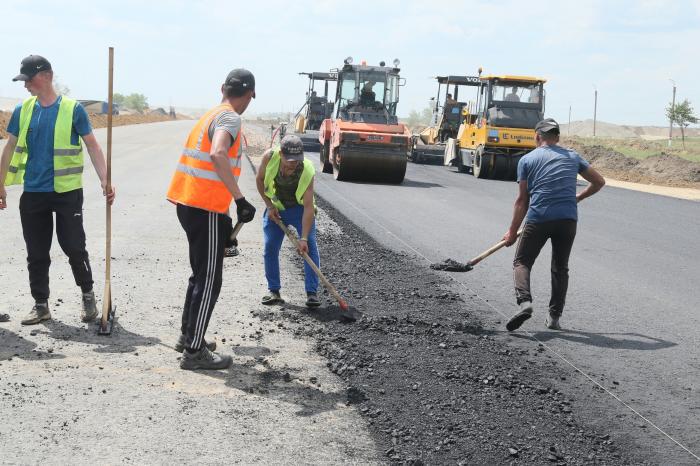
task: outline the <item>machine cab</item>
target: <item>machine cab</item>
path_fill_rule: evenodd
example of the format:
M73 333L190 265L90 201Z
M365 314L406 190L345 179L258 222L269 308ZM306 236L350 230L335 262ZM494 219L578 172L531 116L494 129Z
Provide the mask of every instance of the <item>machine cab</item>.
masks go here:
M544 118L545 102L544 84L546 80L538 78L518 76L483 76L481 80L481 86L476 106L478 116L472 119L479 127L483 124L496 127L531 129L535 127L536 123Z
M396 114L397 105L399 100L399 88L402 84L399 74L398 61L395 61L395 67L386 67L383 61L379 66L368 66L364 64L354 65L346 59L344 67L338 70L337 103L337 113L335 117L346 121L395 125L399 123Z
M464 86L478 86L480 82L478 78L470 76L460 76L450 75L448 76L437 76L438 86L438 92L436 98L430 99L433 103L433 114L431 125L437 127L437 141L443 142L450 138L455 138L462 120L462 110L468 104L465 100L460 98L460 89L464 90ZM444 85L444 94L442 93Z
M309 79L309 83L306 95L306 100L304 118L305 125L304 130L318 130L325 119L330 118L333 114L334 106L334 102L329 99L329 83L337 81L337 74L325 72L303 72L299 75L306 75ZM315 85L320 82L323 82L323 94L319 95Z

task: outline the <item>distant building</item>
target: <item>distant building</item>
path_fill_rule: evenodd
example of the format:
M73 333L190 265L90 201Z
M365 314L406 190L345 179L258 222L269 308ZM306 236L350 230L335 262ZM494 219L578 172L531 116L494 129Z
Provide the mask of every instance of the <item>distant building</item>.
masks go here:
M87 100L78 100L83 106L88 113L99 114L107 114L109 105L107 101ZM113 102L113 115L119 115L119 105Z

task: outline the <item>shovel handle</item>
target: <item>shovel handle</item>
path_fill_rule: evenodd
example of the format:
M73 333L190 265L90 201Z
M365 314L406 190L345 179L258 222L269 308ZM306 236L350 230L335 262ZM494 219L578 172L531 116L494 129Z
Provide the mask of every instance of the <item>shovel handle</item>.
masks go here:
M505 240L501 240L501 241L497 243L488 249L472 259L466 264L472 266L477 264L487 257L491 255L502 248L506 245ZM515 237L520 237L523 231L522 227L517 233Z
M327 279L318 267L309 256L307 253L302 253L303 258L314 271L324 286L329 292L336 299L343 310L348 310L348 304L340 295L332 284ZM283 224L280 220L270 217L283 231L297 249L299 246L299 242L296 237L292 234L288 227Z
M235 240L236 239L238 234L242 228L244 224L243 222L238 221L235 225L230 236L231 241Z

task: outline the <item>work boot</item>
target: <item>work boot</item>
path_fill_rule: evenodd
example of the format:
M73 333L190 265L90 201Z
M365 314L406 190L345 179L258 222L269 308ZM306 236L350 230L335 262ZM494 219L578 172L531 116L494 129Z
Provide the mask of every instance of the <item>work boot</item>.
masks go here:
M32 325L37 324L43 321L51 319L51 315L48 307L48 303L36 303L28 315L21 322L22 325Z
M316 292L307 292L306 308L307 307L311 308L315 307L319 307L321 304Z
M92 322L97 315L96 301L94 291L89 291L91 292L83 293L82 298L83 305L80 316L82 322Z
M561 316L550 313L546 319L545 321L545 325L548 329L555 330L560 330L562 329L559 323L559 319L560 317Z
M282 304L285 302L282 298L280 293L279 290L275 291L271 290L269 295L264 296L262 299L262 304L267 305L278 304Z
M527 320L532 316L533 311L533 307L531 301L525 301L520 304L520 312L514 315L509 321L506 325L507 331L513 331L517 329Z
M178 339L176 343L174 348L177 352L182 353L185 349L185 335L181 334ZM210 351L214 351L216 349L217 345L216 341L208 342L204 339L204 346L208 348Z
M194 353L190 353L189 351L184 351L180 363L180 368L186 370L196 370L200 369L211 370L216 370L228 368L232 363L232 359L230 355L222 356L209 350L205 345L202 349Z

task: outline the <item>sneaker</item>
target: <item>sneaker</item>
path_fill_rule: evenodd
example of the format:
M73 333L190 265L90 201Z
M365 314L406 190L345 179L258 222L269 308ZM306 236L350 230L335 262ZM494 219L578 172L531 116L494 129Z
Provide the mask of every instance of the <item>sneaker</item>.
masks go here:
M21 322L22 325L32 325L37 324L43 321L51 319L51 315L48 307L48 303L36 303L28 315Z
M559 323L559 320L560 316L554 315L550 313L546 319L545 321L545 325L548 329L555 330L560 330L562 329Z
M212 370L224 369L229 367L232 363L232 359L230 355L222 356L211 351L206 346L194 353L189 353L188 351L184 351L180 363L180 368L186 370L195 370L199 369Z
M306 307L318 307L322 304L321 303L316 293L309 292L307 294Z
M80 316L82 322L92 322L97 315L96 301L94 291L89 291L91 292L83 293L82 297L83 305Z
M0 313L0 323L3 322L9 322L10 320L10 315L5 313Z
M520 304L520 312L514 315L509 321L506 325L507 331L513 331L517 329L527 320L532 317L533 309L532 302L526 301Z
M185 349L185 335L181 334L178 339L175 345L174 349L179 353L183 353ZM217 345L216 341L208 342L204 339L204 346L208 348L210 351L214 351L216 349Z
M236 246L231 246L233 247L228 247L224 249L224 257L231 257L238 256L239 252Z
M284 303L285 301L283 300L279 291L270 291L270 294L263 297L261 302L265 305L280 304Z

